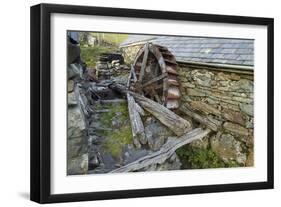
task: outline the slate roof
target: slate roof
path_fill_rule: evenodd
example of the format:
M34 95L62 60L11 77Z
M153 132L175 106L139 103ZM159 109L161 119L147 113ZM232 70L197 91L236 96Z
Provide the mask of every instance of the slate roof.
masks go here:
M164 36L158 36L136 35L130 35L124 42L120 44L121 47L128 46L135 43L142 43L147 41L155 43L160 45L165 46L173 53L177 61L182 62L196 62L205 63L222 64L231 65L250 66L254 66L254 40L244 39L215 38L195 37Z

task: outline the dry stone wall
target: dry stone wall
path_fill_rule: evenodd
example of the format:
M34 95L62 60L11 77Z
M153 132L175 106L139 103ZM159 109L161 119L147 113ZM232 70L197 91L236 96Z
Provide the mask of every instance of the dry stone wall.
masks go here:
M254 90L253 73L251 72L240 71L233 72L229 69L209 68L185 64L181 64L178 68L180 76L182 98L181 103L182 105L186 105L197 113L207 118L218 125L218 131L211 134L207 139L207 143L209 146L224 162L236 164L240 166L253 166L253 138L254 116ZM193 120L195 126L200 124Z
M139 50L143 45L144 44L137 44L129 47L125 47L121 48L123 57L124 57L124 60L126 64L130 64L133 63L134 59L135 59L136 55Z

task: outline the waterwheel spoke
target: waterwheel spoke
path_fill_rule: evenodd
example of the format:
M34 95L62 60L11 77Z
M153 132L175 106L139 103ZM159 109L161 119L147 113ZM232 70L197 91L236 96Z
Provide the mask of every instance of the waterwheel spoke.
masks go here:
M143 82L142 81L145 71L145 69L147 61L149 51L148 44L148 42L145 46L144 54L141 67L139 78L139 82Z
M165 73L163 74L162 74L159 76L152 79L148 81L142 85L143 88L148 86L160 80L161 80L167 76L167 74Z

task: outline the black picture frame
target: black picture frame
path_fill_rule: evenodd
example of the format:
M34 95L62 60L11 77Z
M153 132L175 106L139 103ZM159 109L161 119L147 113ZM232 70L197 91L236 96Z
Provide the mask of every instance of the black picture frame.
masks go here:
M47 203L112 199L157 196L203 193L234 191L265 189L272 189L274 186L274 150L273 144L274 124L274 73L273 69L274 35L274 20L270 18L205 14L188 13L161 11L143 10L81 6L46 4L40 4L31 7L31 55L30 59L31 65L31 148L30 156L31 164L30 184L31 200L40 203ZM227 23L257 25L263 25L267 27L267 60L268 58L267 69L268 78L267 91L268 95L267 100L268 107L267 128L267 181L263 182L255 182L232 184L206 185L200 186L177 187L146 189L113 191L99 192L92 192L68 194L51 194L50 178L51 163L50 158L51 142L50 144L51 116L51 97L50 44L50 34L51 30L50 16L54 13L59 13L121 17L146 18L166 20L175 20L216 23Z

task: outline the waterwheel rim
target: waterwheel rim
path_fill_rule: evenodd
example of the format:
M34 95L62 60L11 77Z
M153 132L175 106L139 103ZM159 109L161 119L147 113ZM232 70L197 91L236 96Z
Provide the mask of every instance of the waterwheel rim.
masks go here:
M136 92L141 94L156 101L161 104L170 109L176 109L179 107L180 95L178 76L176 59L172 53L165 47L158 45L150 43L146 43L138 52L133 65L135 72L137 80L135 86Z

